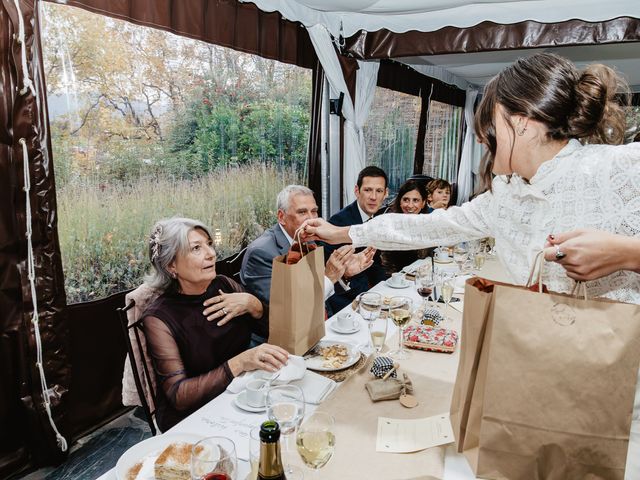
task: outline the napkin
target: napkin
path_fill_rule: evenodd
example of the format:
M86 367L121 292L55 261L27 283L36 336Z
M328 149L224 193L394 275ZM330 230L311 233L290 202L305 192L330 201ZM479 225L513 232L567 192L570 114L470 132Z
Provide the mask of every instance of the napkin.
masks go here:
M250 372L246 372L234 378L232 382L227 387L227 391L234 394L238 393L245 389L247 383L252 380L257 379L269 379L274 378L272 384L283 384L302 379L305 376L306 366L304 359L300 356L290 355L286 365L275 373L264 370L257 370Z
M337 382L308 370L302 379L293 382L291 383L298 386L302 389L305 399L305 403L317 405L321 403L333 392L337 385Z
M456 277L456 279L454 289L454 294L462 294L464 293L465 285L466 280L467 280L473 276L474 275L461 275Z

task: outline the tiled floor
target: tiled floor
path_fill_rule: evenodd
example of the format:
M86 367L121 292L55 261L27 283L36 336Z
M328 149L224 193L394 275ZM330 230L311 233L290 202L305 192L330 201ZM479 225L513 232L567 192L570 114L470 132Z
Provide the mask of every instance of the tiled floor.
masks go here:
M70 454L65 463L57 467L43 468L20 478L24 480L94 480L110 469L114 467L121 455L131 446L152 435L146 421L139 417L136 412L132 411L122 416L89 435L81 439L73 446Z

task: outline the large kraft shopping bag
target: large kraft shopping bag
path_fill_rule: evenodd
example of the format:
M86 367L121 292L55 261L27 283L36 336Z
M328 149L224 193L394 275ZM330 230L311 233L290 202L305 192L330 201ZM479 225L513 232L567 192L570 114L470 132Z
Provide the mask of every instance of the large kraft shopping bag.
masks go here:
M277 256L273 261L269 309L269 343L281 346L292 354L301 355L305 353L319 341L325 335L324 282L324 258L323 247L318 247L308 253L302 248L304 255L296 251L297 263L287 264L287 255Z
M452 404L452 417L458 450L466 456L473 470L479 477L501 479L623 479L638 369L640 362L640 307L606 300L586 300L562 294L535 292L526 288L471 278L466 285L460 360Z

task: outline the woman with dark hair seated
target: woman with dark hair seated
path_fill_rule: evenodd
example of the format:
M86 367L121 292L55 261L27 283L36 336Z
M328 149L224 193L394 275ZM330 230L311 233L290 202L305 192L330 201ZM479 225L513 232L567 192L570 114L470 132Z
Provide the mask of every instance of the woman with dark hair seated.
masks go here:
M389 211L391 213L419 214L424 212L427 200L427 191L424 183L414 180L409 180L401 186L395 199ZM381 252L381 260L383 267L388 275L399 271L404 267L419 259L427 257L431 249L420 249L416 250L394 251L385 251Z
M244 291L243 287L230 278L216 275L215 265L216 257L211 234L201 222L185 218L173 218L160 221L153 228L149 243L149 252L153 270L145 280L148 285L163 292L143 313L147 347L153 363L158 382L156 418L160 430L165 431L224 391L233 378L243 372L259 369L275 371L287 363L288 353L280 347L264 344L252 349L248 348L252 331L266 337L268 333L268 315L266 307L254 296ZM212 297L216 303L205 311L203 302Z

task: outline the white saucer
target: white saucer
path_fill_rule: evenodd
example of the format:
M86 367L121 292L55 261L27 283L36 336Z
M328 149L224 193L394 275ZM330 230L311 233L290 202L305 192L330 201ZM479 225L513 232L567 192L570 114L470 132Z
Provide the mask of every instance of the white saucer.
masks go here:
M234 404L239 408L245 411L253 413L258 413L262 412L266 410L266 406L259 407L255 407L250 405L246 402L246 390L241 391L234 399Z
M443 260L437 259L434 256L434 261L435 263L444 264L449 264L453 262L453 260L450 256L447 260Z
M387 279L386 281L385 279L385 283L388 287L396 289L401 289L409 287L412 283L405 279L404 278L402 283L398 284L394 284L389 280L391 279Z
M332 330L338 333L343 334L351 334L355 333L359 331L361 327L359 322L357 319L353 319L353 327L349 329L344 329L338 325L337 320L335 319L328 323L328 325Z

